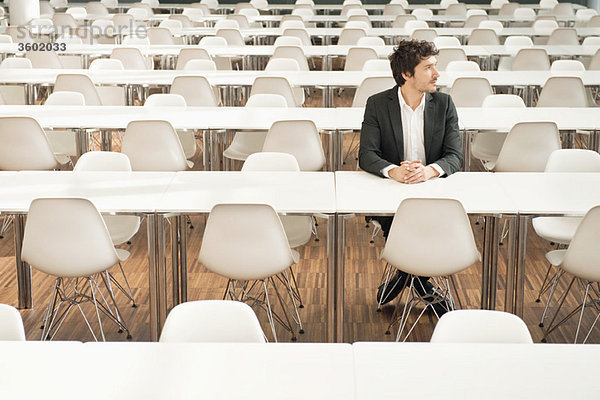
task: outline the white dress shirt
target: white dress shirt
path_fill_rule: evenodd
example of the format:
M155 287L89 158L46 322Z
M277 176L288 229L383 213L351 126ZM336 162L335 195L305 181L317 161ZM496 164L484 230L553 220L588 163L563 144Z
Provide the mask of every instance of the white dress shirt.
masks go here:
M408 161L415 161L420 160L425 166L424 128L424 120L425 94L423 95L420 103L414 111L406 102L402 95L401 86L398 89L398 95L401 114L404 150L404 159ZM389 178L389 171L398 165L392 164L381 171L384 176ZM437 171L441 177L445 173L441 167L435 163L429 165Z

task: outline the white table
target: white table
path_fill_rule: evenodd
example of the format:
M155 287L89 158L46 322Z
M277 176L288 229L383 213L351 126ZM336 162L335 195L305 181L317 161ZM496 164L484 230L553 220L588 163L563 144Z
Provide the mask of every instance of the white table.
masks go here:
M328 256L327 277L327 335L329 342L334 340L334 324L333 293L337 284L334 280L335 260L333 256L336 242L335 217L336 212L334 174L325 172L178 172L155 209L158 213L166 218L176 216L175 225L178 229L171 230L175 236L179 230L179 241L176 235L171 243L181 243L173 251L173 272L175 277L173 292L175 304L187 301L187 283L186 224L181 219L183 215L198 214L208 214L215 204L224 203L268 203L279 213L298 215L314 215L327 219L327 252ZM160 265L164 265L166 254L160 254ZM164 218L158 218L159 227L164 222ZM160 308L166 310L166 303Z
M81 197L89 199L100 212L112 214L134 214L146 217L149 248L149 294L151 335L154 339L158 339L159 327L158 323L166 317L166 308L158 307L164 299L157 296L165 292L164 265L159 264L156 255L161 244L156 242L160 236L162 225L156 222L155 208L176 173L166 172L62 172L41 171L37 172L0 172L0 214L14 215L15 251L19 292L19 308L31 308L33 304L31 289L31 267L21 260L21 248L24 229L25 218L32 200L41 197Z
M93 129L109 130L126 128L128 123L135 120L148 120L163 119L168 121L177 129L206 130L204 150L208 156L204 158L204 170L218 170L222 164L222 150L219 145L224 140L219 140L223 130L268 130L275 121L305 119L312 120L320 131L325 132L328 136L329 141L328 162L331 170L341 169L343 160L343 130L360 130L364 112L362 108L346 108L342 109L307 107L274 108L262 107L248 109L244 107L187 107L151 108L126 106L4 106L0 107L0 116L24 115L33 117L45 128L70 129L77 132L82 153L88 149L86 130Z
M600 345L526 344L441 344L419 343L365 343L353 343L356 383L356 400L369 400L412 399L430 395L450 400L459 399L547 399L552 400L596 398L600 395L600 382L597 378L600 353Z

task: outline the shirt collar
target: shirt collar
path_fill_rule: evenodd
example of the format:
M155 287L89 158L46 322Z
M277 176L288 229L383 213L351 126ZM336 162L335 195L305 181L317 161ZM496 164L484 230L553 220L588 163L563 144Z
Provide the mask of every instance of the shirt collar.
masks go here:
M406 106L409 110L413 111L411 107L406 103L402 95L401 88L401 86L398 86L398 96L401 109L402 108ZM420 102L419 106L414 110L415 112L421 109L423 109L425 101L426 95L425 93L424 93Z

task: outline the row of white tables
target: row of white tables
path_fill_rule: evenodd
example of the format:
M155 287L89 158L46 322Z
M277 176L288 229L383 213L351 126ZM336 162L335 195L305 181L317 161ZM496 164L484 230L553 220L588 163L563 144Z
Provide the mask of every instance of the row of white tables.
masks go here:
M278 109L267 108L221 107L194 107L159 109L129 106L1 106L0 116L10 116L21 115L33 117L45 128L64 129L73 130L78 136L81 152L87 151L88 145L86 131L93 130L121 130L126 128L128 123L135 120L163 119L168 121L177 129L205 130L204 143L204 170L219 170L223 164L221 154L224 143L222 131L249 130L268 130L275 121L305 119L312 120L318 129L329 136L328 159L331 170L342 170L344 132L361 130L364 108L325 108L305 107ZM565 136L565 147L571 147L572 132L579 130L590 131L592 148L597 150L599 142L598 137L600 130L600 107L580 108L503 108L501 112L493 108L458 108L459 126L463 135L464 154L470 154L471 134L479 130L495 130L508 132L512 126L519 122L534 121L554 121ZM463 170L471 170L468 157Z
M208 213L215 204L232 202L247 203L269 203L280 213L318 216L327 220L327 340L342 342L344 322L345 223L348 218L366 215L393 215L402 199L414 197L448 197L460 200L469 214L484 216L484 230L482 274L482 308L495 309L497 271L499 218L505 216L511 219L511 231L508 242L508 261L505 309L518 315L523 314L524 267L528 219L535 215L583 215L594 206L600 204L600 174L588 173L555 174L533 173L457 173L447 178L432 180L421 184L407 186L363 172L281 172L277 173L205 172L155 173L145 172L118 173L29 172L0 172L0 213L15 215L15 238L20 307L31 307L31 270L19 257L25 217L32 199L39 197L73 196L89 198L101 212L146 215L148 236L151 337L156 340L166 317L168 296L166 273L165 218L176 218L177 229L172 229L173 243L181 244L172 250L174 282L172 294L174 303L187 301L187 279L186 224L180 221L183 215Z
M600 355L600 345L526 344L450 344L361 342L350 344L154 343L0 342L0 351L3 355L0 365L0 395L5 400L42 398L60 400L91 399L145 399L160 398L179 399L202 398L226 400L242 398L252 400L333 400L410 399L433 393L446 399L532 399L596 398L599 392L597 359Z

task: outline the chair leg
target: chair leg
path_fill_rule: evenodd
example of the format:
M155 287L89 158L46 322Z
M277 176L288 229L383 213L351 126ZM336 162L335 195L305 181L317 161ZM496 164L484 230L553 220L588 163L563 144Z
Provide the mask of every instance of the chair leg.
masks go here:
M5 215L2 219L2 224L0 227L0 238L1 240L4 236L5 231L6 232L10 225L12 221L12 217L6 216Z
M393 273L396 269L390 265L391 264L386 263L381 280L383 287L382 293L387 293L388 286ZM377 299L377 303L378 302L376 311L381 313L381 309L382 303L383 298Z
M136 302L129 283L123 268L121 262L119 262L119 268L125 284L125 287L118 281L112 273L108 273L111 281L116 287L120 291L132 302L132 307L136 308L137 306Z
M544 327L544 322L548 312L551 301L557 288L558 282L565 272L561 269L557 269L552 279L552 283L550 288L550 292L548 296L540 322L538 327ZM549 268L548 272L551 269Z
M574 314L578 312L581 305L577 307L565 316L562 320L555 324L555 321L574 283L576 278L574 276L570 281L567 287L564 292L557 301L557 308L549 324L549 327L543 331L544 335L541 342L546 342L547 336L559 326L571 318Z
M268 294L268 287L267 283L264 279L262 282L263 285L267 309L267 315L272 332L273 336L275 342L277 342L277 336L274 324L274 320L271 306Z
M285 283L293 306L295 317L292 315L293 319L299 327L299 333L303 335L304 331L301 319L296 301L296 297L299 296L298 288L297 286L292 268L289 268L292 279L291 281L288 276L286 271L283 272L284 282ZM295 286L295 290L292 285L293 280L293 285Z

